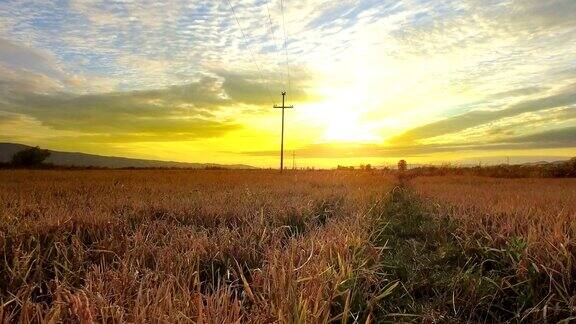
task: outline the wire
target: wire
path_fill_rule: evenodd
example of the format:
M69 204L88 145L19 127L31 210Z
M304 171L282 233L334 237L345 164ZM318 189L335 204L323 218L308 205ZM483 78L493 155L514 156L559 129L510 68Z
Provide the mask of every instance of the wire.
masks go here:
M291 93L291 91L290 67L288 55L287 44L287 38L286 27L284 11L283 0L280 0L282 16L283 25L284 43L284 47L286 59L286 70L288 82L288 88Z
M236 22L240 30L245 43L252 59L252 60L257 68L258 71L262 80L265 80L264 75L260 66L260 65L256 59L256 57L252 51L249 45L250 45L248 41L245 33L242 27L234 9L230 1L231 0L227 0L229 6L232 12ZM272 98L270 91L269 86L267 82L265 82L265 86L268 98L272 104L276 104Z
M278 62L282 62L281 61L281 54L279 51L279 46L277 45L277 41L274 29L270 11L270 0L266 0L266 4L269 21L270 31L274 45L275 49L275 53L277 54L278 58ZM285 87L284 73L280 71L281 82Z

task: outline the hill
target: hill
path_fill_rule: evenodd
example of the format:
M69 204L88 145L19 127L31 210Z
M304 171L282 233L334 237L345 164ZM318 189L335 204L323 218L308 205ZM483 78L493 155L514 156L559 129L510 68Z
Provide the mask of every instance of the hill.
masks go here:
M139 159L118 157L106 156L74 152L64 152L49 150L51 155L45 162L60 166L89 167L118 168L194 168L198 169L212 167L219 167L233 169L255 169L254 167L240 164L230 165L225 165L206 163L191 163L167 161ZM9 162L15 152L32 147L26 145L10 143L0 143L0 162Z

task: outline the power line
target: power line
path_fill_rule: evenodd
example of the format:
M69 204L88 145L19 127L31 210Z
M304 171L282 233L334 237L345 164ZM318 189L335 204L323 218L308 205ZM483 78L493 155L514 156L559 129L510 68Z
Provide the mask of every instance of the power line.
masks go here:
M286 27L284 11L283 0L280 0L281 9L282 15L283 26L284 42L284 46L286 61L286 70L288 82L288 86L289 92L293 92L291 91L291 87L290 72L288 55L287 44L287 38Z
M275 50L276 55L277 53L279 65L281 64L281 54L278 49L279 49L279 46L277 45L277 41L274 29L273 21L272 20L270 10L270 0L266 0L266 6L268 15L268 19L270 28L271 37L274 44ZM280 74L281 76L281 81L283 85L285 85L284 74L281 70Z
M231 0L227 0L227 1L232 12L236 22L239 28L252 60L257 68L258 71L262 80L265 80L262 70L256 59L256 57L252 51L251 49L245 33L242 27L234 9L230 1ZM265 86L267 94L269 100L274 104L274 100L272 98L269 87L268 83L265 81Z

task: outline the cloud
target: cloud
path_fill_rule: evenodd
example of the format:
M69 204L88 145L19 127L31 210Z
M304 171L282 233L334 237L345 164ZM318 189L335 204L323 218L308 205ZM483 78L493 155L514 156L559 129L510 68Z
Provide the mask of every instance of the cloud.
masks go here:
M112 132L90 134L68 135L59 135L50 137L51 141L63 143L69 142L80 143L106 144L123 143L142 143L167 142L196 141L209 138L220 137L227 133L241 129L242 126L229 121L214 121L199 118L182 121L165 120L153 125L149 123L137 122L135 127L130 128L118 129Z
M537 149L562 148L571 148L576 146L576 127L567 127L565 128L549 130L528 135L509 137L501 141L493 141L443 144L412 145L396 146L389 146L378 144L335 144L329 143L308 145L295 150L300 158L393 158L408 157L429 156L438 153L472 151L491 151ZM243 152L243 155L268 157L277 156L278 152L276 149L272 151L251 151Z
M75 131L99 138L110 138L114 136L135 141L149 139L153 137L164 138L170 134L177 134L179 138L191 139L219 136L240 126L226 120L215 120L212 114L221 106L230 104L229 100L223 99L217 79L206 77L196 82L181 86L174 86L162 89L153 90L80 95L65 93L42 94L23 92L15 92L1 105L0 109L28 116L55 130Z
M117 1L71 0L68 5L50 1L33 2L17 1L0 2L0 110L12 115L11 125L17 125L16 115L44 126L31 137L55 136L54 130L77 133L78 137L54 137L54 141L128 142L132 141L185 140L222 136L242 127L262 131L264 107L280 101L279 92L287 85L281 80L285 69L283 26L288 34L286 42L292 77L288 101L306 105L307 111L297 110L299 132L303 134L316 134L318 138L302 136L301 146L310 148L310 154L371 154L412 154L503 145L489 142L525 135L533 129L550 130L565 126L573 112L575 86L562 88L576 79L574 11L576 4L573 0L481 0L441 1L317 0L295 1L285 6L286 26L281 18L280 0L231 0L246 37L241 32L226 1ZM368 125L384 125L373 131L388 134L405 133L389 140L390 146L376 144L358 147L306 146L319 140L331 121L326 115L338 112L329 108L320 114L309 113L335 104L346 106L346 111L358 112L358 128ZM554 116L539 116L559 109L563 111ZM242 118L233 117L242 111Z
M571 0L553 0L547 1L533 0L511 1L500 6L492 5L487 5L486 1L478 0L468 0L467 2L474 10L483 14L485 18L500 23L502 28L508 28L513 27L531 31L532 33L547 32L558 28L569 27L574 27L573 22L573 14L576 10L576 3Z
M554 129L547 131L534 134L527 135L515 137L507 140L507 142L512 143L518 143L524 145L534 146L538 148L545 147L576 147L576 126L574 127L569 127L558 129Z
M69 78L56 66L54 59L47 54L12 42L0 37L0 94L6 95L6 91L12 91L24 89L28 91L41 92L53 91L65 88Z
M545 91L549 89L545 87L534 86L530 86L532 87L528 87L510 90L497 93L494 94L489 97L491 99L503 99L512 97L525 96L544 92Z
M224 109L234 109L238 112L248 109L252 110L279 100L279 93L270 94L269 82L273 76L269 74L267 80L262 80L262 75L252 72L231 72L224 70L208 70L192 81L182 84L142 90L84 93L77 91L76 85L88 81L80 75L69 78L66 74L59 72L50 57L4 40L0 46L0 121L13 127L18 121L14 116L22 116L40 123L44 128L58 131L77 132L75 136L53 136L52 140L100 143L173 141L217 137L243 127L224 114ZM293 73L299 77L293 85L298 88L291 95L290 100L305 100L309 97L303 89L310 78L297 70ZM125 61L141 71L151 66L155 70L167 68L168 62L156 66L152 60ZM280 81L273 80L271 85L280 88ZM16 60L19 55L23 60Z
M113 142L144 142L182 140L195 140L200 138L217 137L242 127L229 118L214 115L225 108L247 106L272 105L267 80L262 80L261 76L252 72L228 72L224 70L208 70L202 74L189 77L195 80L183 84L154 88L146 90L118 91L95 93L83 93L79 91L86 82L94 82L94 78L77 75L70 77L62 71L50 55L0 38L0 122L13 127L23 116L39 122L46 128L58 131L70 131L78 133L75 137L53 137L54 140L68 141ZM169 62L134 57L123 62L140 71L151 70L153 74L164 71L170 67ZM296 72L300 79L293 84L300 89L292 94L292 99L305 99L306 95L301 86L309 79L305 74ZM273 81L274 88L280 86L279 81ZM279 94L274 94L274 98L279 98Z
M22 119L21 115L17 114L0 111L0 125L5 126L6 126L19 121Z
M26 70L17 70L8 68L0 62L0 102L11 92L18 91L25 89L32 92L39 92L44 93L57 91L63 89L63 85L59 80L49 77L44 74Z
M64 91L82 93L100 91L104 89L109 90L115 86L116 82L108 78L95 75L85 74L81 72L75 73L66 70L58 61L58 59L48 52L29 47L0 37L0 95L7 96L9 92L20 92L51 93L60 91Z
M98 142L145 142L183 140L194 140L202 138L218 137L243 127L230 118L222 116L226 109L234 109L239 113L246 109L271 105L265 87L253 73L246 74L216 71L214 75L204 77L194 82L157 89L89 94L77 94L61 91L46 93L33 91L28 85L20 87L16 81L9 83L11 91L7 91L0 102L0 110L32 118L45 126L58 131L71 131L79 133L76 137L55 137L54 140L67 140ZM298 99L305 100L307 95L300 89L291 100ZM275 98L280 98L279 93Z
M274 74L270 74L263 76L258 73L237 73L226 71L217 71L216 73L224 79L223 84L223 89L232 101L252 105L270 105L273 103L278 103L281 99L280 92L275 90L280 89L284 89L288 90L288 86L282 82L280 77ZM306 91L306 84L310 82L311 76L301 71L292 71L293 80L291 87L292 91L288 93L288 100L291 102L303 102L320 99L318 97L314 97Z
M425 139L458 132L480 125L529 112L533 112L576 104L576 84L562 88L558 93L542 98L526 100L511 105L507 108L499 110L477 110L458 115L412 129L390 140L391 144L413 143Z
M52 59L47 55L39 51L17 44L5 39L0 38L0 61L15 68L23 68L37 70L44 70L48 72L57 72L54 67Z
M477 129L480 138L491 138L494 136L510 136L518 134L526 133L526 130L541 129L548 129L561 126L571 122L576 118L576 108L571 106L569 107L558 108L541 111L537 113L530 113L518 116L507 118L491 124L482 126L481 129Z
M432 55L436 53L449 54L452 50L457 49L480 47L498 42L525 44L537 40L541 42L554 42L546 36L553 35L559 38L559 32L570 33L574 31L573 14L576 10L576 3L571 0L552 0L548 1L532 0L509 1L491 0L465 0L456 2L424 2L419 6L412 6L413 15L409 16L402 27L392 33L395 38L409 44L411 52ZM509 49L508 54L514 53L514 49Z

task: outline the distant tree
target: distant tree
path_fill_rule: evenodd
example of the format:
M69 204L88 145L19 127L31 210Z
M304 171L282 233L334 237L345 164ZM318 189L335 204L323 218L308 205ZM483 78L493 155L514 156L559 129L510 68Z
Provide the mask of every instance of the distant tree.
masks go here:
M559 164L550 166L548 168L548 175L552 177L576 177L576 158L573 158L569 160Z
M50 156L50 152L48 150L42 149L38 147L32 147L34 148L25 149L18 152L13 155L11 162L13 166L22 167L32 167L40 165Z
M403 159L398 162L398 170L401 172L403 172L407 170L407 162Z
M226 170L230 169L223 166L211 165L209 166L205 166L204 169L207 170Z
M567 169L567 175L570 177L576 177L576 157L572 158L568 161L565 164L565 165Z
M369 171L373 169L372 168L371 164L365 164L367 165L362 164L361 166L360 164L360 169L363 170Z

